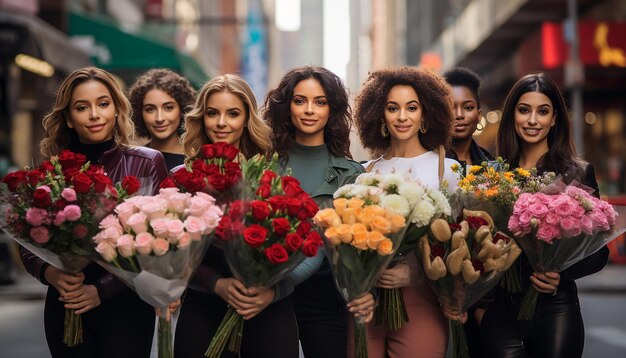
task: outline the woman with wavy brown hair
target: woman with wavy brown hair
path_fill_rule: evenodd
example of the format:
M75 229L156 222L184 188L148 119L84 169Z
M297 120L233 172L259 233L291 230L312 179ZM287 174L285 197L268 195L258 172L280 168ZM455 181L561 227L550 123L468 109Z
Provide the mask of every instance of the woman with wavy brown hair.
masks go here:
M283 168L290 168L292 175L300 181L303 189L312 196L318 204L332 200L334 192L341 186L354 180L355 176L363 172L362 165L350 160L349 139L351 116L347 92L339 77L323 67L306 66L292 69L284 75L277 86L269 91L265 100L263 118L271 125L273 132L272 140L274 148L280 155ZM316 257L307 259L276 286L276 300L293 293L300 340L305 357L345 357L347 353L348 309L356 315L363 315L371 319L374 300L371 293L353 301L346 307L332 279L330 267L321 249Z
M452 131L453 107L450 88L443 79L431 72L413 67L403 67L376 71L372 73L357 96L355 120L362 145L378 158L365 164L366 170L382 173L406 173L420 180L424 185L436 188L447 186L454 191L459 177L449 169L455 160L444 158L443 148L449 145ZM370 357L444 357L447 345L448 325L435 295L431 289L417 274L417 260L414 254L385 270L377 282L377 287L388 289L401 288L409 321L396 332L372 323L368 324L368 351ZM462 318L445 315L453 320Z
M53 357L149 357L154 324L154 310L124 284L93 262L77 275L64 273L22 248L19 253L28 272L44 284L49 286L45 302L44 323L48 345ZM60 84L53 109L43 120L45 137L41 142L41 152L46 159L66 149L83 154L92 164L101 164L113 182L118 182L128 175L136 176L142 184L139 195L150 195L155 194L161 181L166 178L167 172L162 155L157 150L127 145L135 132L131 119L131 107L119 86L108 72L94 67L86 67L73 72ZM65 309L73 309L83 317L83 343L71 348L63 344Z
M211 246L193 277L184 296L176 330L174 350L176 357L202 357L230 305L246 320L239 357L268 357L289 358L298 356L297 326L291 298L275 301L275 288L245 287L243 283L233 277L221 248ZM270 128L258 117L256 100L248 84L239 75L227 74L215 78L206 83L200 91L193 109L186 117L185 124L187 131L183 138L184 152L190 160L197 156L203 144L224 142L238 147L244 157L249 158L257 154L267 155L271 147ZM221 357L233 355L225 350Z

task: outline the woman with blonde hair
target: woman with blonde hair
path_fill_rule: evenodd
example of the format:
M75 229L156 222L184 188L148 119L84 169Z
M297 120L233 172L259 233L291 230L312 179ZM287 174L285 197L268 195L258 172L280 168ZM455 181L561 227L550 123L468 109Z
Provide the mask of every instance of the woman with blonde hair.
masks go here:
M191 281L190 285L184 296L176 330L174 349L176 357L202 357L230 305L246 320L241 344L240 357L281 357L290 358L298 356L298 332L293 305L289 297L274 302L275 288L247 287L240 281L233 277L221 249L211 246ZM224 142L238 147L243 156L247 158L257 154L267 154L271 148L271 129L258 117L256 100L248 84L238 75L228 74L211 79L199 92L194 109L186 117L185 125L187 129L183 142L185 153L190 160L197 156L201 146L209 143ZM236 355L225 350L222 357Z
M149 357L154 324L154 310L125 285L95 263L90 264L81 273L67 274L55 268L22 247L20 253L26 270L44 284L49 286L45 302L44 323L47 341L52 357ZM158 151L147 148L128 146L134 133L130 104L109 72L93 67L86 67L73 72L60 84L53 109L43 120L45 136L41 143L41 152L45 160L65 149L84 154L91 163L102 165L113 182L117 182L129 175L136 176L141 182L140 195L150 195L157 192L159 183L168 175L162 155ZM74 309L83 319L83 343L71 348L64 345L63 340L65 309Z

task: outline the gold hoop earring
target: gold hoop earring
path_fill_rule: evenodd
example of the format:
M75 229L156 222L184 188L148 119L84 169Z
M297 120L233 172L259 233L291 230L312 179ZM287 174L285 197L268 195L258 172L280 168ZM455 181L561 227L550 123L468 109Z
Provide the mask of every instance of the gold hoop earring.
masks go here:
M380 132L383 137L383 138L387 138L389 136L389 132L387 127L385 123L383 122L381 125Z
M483 131L484 129L484 128L483 124L479 121L477 124L477 126L476 130L479 131Z
M427 132L427 129L424 123L425 123L423 118L421 123L419 131L424 134Z

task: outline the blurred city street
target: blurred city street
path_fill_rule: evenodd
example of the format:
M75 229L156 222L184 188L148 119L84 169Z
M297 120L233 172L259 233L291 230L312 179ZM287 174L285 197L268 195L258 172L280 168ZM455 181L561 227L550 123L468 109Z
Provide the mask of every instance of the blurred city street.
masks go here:
M583 358L620 358L626 356L626 287L626 265L608 265L600 273L578 280L579 294L585 322L586 338ZM45 293L45 288L26 273L18 276L18 284L0 286L0 358L45 358L50 357L46 346L43 325L43 300Z

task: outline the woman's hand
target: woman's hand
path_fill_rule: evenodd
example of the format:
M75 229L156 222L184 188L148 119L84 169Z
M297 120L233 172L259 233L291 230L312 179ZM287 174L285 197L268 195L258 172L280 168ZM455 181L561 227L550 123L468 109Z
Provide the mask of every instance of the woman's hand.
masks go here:
M63 306L67 309L74 309L76 314L82 314L94 308L98 307L101 303L97 290L97 288L93 285L81 285L78 289L68 293L58 299L66 304Z
M275 288L257 287L252 287L247 290L249 298L253 299L252 304L244 307L236 312L245 318L243 319L249 320L257 315L269 305L273 302L275 295Z
M376 286L381 288L388 289L392 289L397 288L406 287L410 285L410 273L409 266L405 263L400 263L395 266L391 268L384 270L382 274L378 280Z
M535 272L530 276L530 280L535 290L541 293L552 294L556 294L557 289L560 282L560 274L557 272L549 272L541 273Z
M74 274L68 274L52 266L48 266L44 272L44 276L45 280L53 286L59 293L61 297L65 296L70 292L77 290L81 286L83 282L85 277L83 273L81 272Z
M457 321L463 324L468 320L467 312L462 312L455 306L450 302L448 298L444 297L440 297L439 300L441 309L443 313L446 318L452 321Z
M349 311L356 317L364 317L365 323L371 322L374 314L375 302L373 294L368 293L360 297L349 302L347 306Z
M275 293L274 288L268 288L256 287L248 289L243 283L236 279L232 278L223 278L216 281L215 292L234 309L240 315L245 319L251 319L259 313L273 301Z

